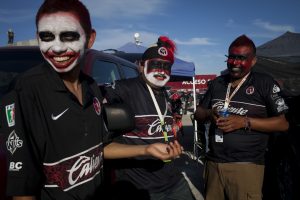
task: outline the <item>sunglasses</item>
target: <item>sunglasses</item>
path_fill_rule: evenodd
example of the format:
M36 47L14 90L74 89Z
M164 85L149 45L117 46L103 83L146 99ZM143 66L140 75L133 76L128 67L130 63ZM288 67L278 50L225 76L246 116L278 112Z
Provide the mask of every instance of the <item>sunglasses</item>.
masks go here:
M240 54L228 54L230 55L225 55L228 59L229 60L245 61L252 57L252 54L248 54L244 55Z

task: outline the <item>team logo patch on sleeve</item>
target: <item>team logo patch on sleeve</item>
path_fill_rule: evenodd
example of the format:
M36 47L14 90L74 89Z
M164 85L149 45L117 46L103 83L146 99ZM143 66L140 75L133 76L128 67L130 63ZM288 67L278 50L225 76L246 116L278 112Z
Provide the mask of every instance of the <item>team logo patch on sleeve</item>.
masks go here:
M15 125L15 104L13 103L14 104L7 105L5 106L6 114L7 122L9 127L11 127Z
M277 93L280 92L280 88L276 85L274 85L273 88L273 93Z
M283 112L281 111L285 110L289 108L287 107L283 98L278 98L280 99L276 100L275 104L277 105L277 111L279 112Z
M98 99L99 98L94 97L93 102L94 109L97 115L100 115L101 111L101 105Z
M8 137L8 138L6 142L7 150L11 152L12 155L16 150L17 148L21 148L23 144L23 141L20 139L19 138L16 133L15 130L13 130Z

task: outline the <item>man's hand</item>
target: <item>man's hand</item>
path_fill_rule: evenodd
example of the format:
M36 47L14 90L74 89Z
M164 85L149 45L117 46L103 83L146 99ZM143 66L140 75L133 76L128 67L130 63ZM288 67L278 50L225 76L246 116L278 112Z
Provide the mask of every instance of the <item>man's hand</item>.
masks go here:
M217 108L218 107L215 107L211 109L210 112L210 114L213 121L214 119L214 122L217 122L217 120L219 117L219 112Z
M147 154L162 160L174 159L179 157L182 152L183 148L182 147L178 142L179 141L174 141L174 143L172 142L168 143L170 144L159 143L155 143L148 146L147 146L146 150L146 154Z
M229 133L227 132L231 132L235 130L240 129L245 127L245 117L237 115L230 115L227 117L220 117L216 119L216 124L220 130L221 129L224 132Z

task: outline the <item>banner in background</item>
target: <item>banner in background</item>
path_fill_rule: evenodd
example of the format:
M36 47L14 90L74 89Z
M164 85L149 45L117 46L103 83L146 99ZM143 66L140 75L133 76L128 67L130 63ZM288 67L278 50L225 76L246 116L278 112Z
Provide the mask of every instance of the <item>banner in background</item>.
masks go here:
M208 74L210 75L195 75L195 85L196 89L205 90L207 89L207 83L211 80L215 79L217 75L213 74ZM167 86L172 87L170 88L174 90L185 89L192 90L193 88L193 81L180 81L178 82L169 82L168 81Z

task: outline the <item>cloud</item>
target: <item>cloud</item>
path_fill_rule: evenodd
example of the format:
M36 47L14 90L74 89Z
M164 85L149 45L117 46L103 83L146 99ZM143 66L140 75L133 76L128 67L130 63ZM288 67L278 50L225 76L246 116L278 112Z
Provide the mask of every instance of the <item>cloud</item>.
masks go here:
M211 42L209 38L192 38L186 41L182 41L177 39L174 40L176 44L183 45L216 45L216 43L212 42Z
M225 24L226 27L234 27L235 25L235 21L232 19L228 19L226 23Z
M96 29L97 34L96 39L96 41L93 47L95 49L101 50L108 49L117 49L122 46L129 42L134 42L134 34L135 32L124 29ZM141 45L147 47L151 44L155 43L157 41L158 35L154 33L150 32L141 31L140 33L139 31L140 37L140 39L142 43Z
M30 19L34 18L35 14L33 14L32 10L8 10L0 9L0 22L4 23L8 23L8 24L21 22L28 21L26 20Z
M95 17L107 19L116 18L121 19L122 17L131 18L145 16L155 14L163 14L163 10L167 4L167 1L155 0L147 1L149 0L124 0L120 1L102 0L101 0L100 4L99 1L91 0L85 0L85 4L89 10L92 16Z
M250 33L247 35L251 38L262 38L269 39L267 40L273 39L277 37L278 37L278 33L276 32L272 33L268 32L269 33Z
M284 32L288 31L295 32L295 28L293 26L289 25L276 25L269 23L271 22L266 22L259 19L256 19L253 23L254 25L270 31L275 32Z

